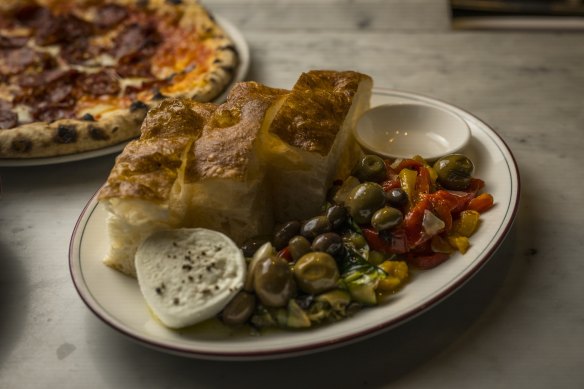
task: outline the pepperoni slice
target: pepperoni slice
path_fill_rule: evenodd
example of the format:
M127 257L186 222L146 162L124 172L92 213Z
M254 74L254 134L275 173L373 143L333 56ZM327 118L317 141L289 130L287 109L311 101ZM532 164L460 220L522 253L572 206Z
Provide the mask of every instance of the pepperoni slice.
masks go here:
M92 58L91 46L87 38L83 37L78 39L63 46L60 53L62 58L66 60L70 64L80 64Z
M129 55L122 58L117 65L116 70L119 75L123 77L142 77L149 78L153 77L151 70L151 61L150 57L146 57L138 55Z
M74 83L75 79L79 74L79 72L73 69L66 70L60 69L50 69L41 73L35 74L26 75L19 77L18 82L19 86L26 88L40 88L50 84L62 81L66 83Z
M38 108L31 113L36 120L46 122L52 122L60 119L69 118L74 118L73 110L68 108L54 107L46 107L42 108Z
M28 6L24 6L16 10L14 14L15 20L21 25L28 27L38 28L38 26L46 22L46 19L53 17L49 9L36 5L30 5Z
M120 85L118 80L112 72L105 70L99 71L101 72L86 75L79 80L79 85L82 91L93 96L110 95L117 95L120 91Z
M7 109L0 109L0 129L7 129L15 127L18 123L18 118L17 114Z
M132 56L139 54L146 56L153 55L155 47L161 42L161 37L154 25L141 25L137 23L133 23L128 26L116 37L114 50L116 58L122 58L128 56Z
M28 38L23 36L8 36L0 35L0 48L7 49L21 48L22 47L27 43Z
M44 72L35 76L21 79L22 93L14 98L16 103L25 104L33 108L31 114L37 120L50 122L54 120L73 116L72 112L76 102L75 95L75 85L76 81L79 76L79 72L72 70L60 70L57 69Z
M108 29L117 25L125 19L128 15L126 8L116 4L106 4L97 9L94 23L100 28L104 29Z
M72 42L80 38L87 37L91 35L93 31L92 25L89 23L73 15L67 14L68 15L51 16L47 18L43 18L35 33L35 39L37 43L42 46L46 46L59 43Z
M4 56L3 66L0 66L0 73L11 75L23 73L26 69L38 67L39 70L52 68L56 66L56 61L47 53L37 52L30 48L26 47L16 49L10 50L2 56Z

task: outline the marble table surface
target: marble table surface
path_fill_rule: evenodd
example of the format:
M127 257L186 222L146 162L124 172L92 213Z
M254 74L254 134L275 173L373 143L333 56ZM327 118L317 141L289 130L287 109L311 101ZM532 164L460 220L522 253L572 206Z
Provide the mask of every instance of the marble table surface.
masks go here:
M0 207L0 388L143 388L320 387L352 388L381 387L408 388L575 388L584 386L584 236L582 232L584 175L584 73L584 34L576 31L464 31L451 29L448 2L431 0L207 0L209 8L237 25L250 45L252 61L248 79L288 89L302 71L319 68L352 69L372 75L377 86L429 95L466 109L490 124L511 148L521 172L522 193L518 214L511 232L491 261L472 279L443 302L397 328L355 344L302 357L256 362L220 362L182 358L155 351L133 342L101 322L86 307L75 291L68 269L68 251L71 234L84 205L105 180L115 160L113 155L72 163L34 167L0 168L2 191Z

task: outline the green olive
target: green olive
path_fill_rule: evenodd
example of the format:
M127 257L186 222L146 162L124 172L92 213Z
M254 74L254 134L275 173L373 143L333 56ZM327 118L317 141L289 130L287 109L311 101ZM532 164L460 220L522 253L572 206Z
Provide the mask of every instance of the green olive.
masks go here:
M312 244L312 250L314 251L325 252L329 254L334 257L336 257L342 253L344 248L342 239L340 235L336 233L332 232L328 232L317 236L314 240Z
M293 273L298 286L303 292L311 294L318 294L326 291L335 288L339 279L339 271L336 262L332 256L323 252L312 252L305 255L298 260L294 266Z
M349 214L357 224L367 224L369 223L374 212L381 208L385 205L385 195L382 187L378 184L371 182L367 182L359 185L352 190L348 196L346 204Z
M401 211L395 208L386 206L380 209L375 212L371 219L371 223L374 228L379 231L386 230L393 228L400 224L403 220L403 215Z
M288 302L294 295L296 291L296 286L290 266L287 261L282 258L275 256L272 256L261 259L254 268L254 275L253 280L255 293L263 305L271 307L281 307L286 306Z
M311 251L311 244L304 236L298 235L289 240L288 244L289 250L293 260L296 261L301 257Z
M367 246L367 242L363 236L363 235L357 233L353 233L349 235L346 235L344 238L345 243L351 246L355 249L358 250L362 249Z
M376 155L365 155L360 159L356 165L353 170L352 175L358 178L361 182L365 182L369 181L374 182L381 182L387 178L387 172L384 160L380 157Z
M442 187L453 190L462 190L467 189L471 181L472 175L474 170L474 166L471 160L467 157L461 154L450 154L439 159L434 163L433 167L437 174L437 180Z
M331 231L331 226L326 216L322 215L320 216L314 217L304 222L301 227L300 234L309 240L313 240L317 236L323 233Z
M256 305L256 299L254 295L245 291L240 291L227 305L222 311L221 318L223 322L229 325L239 325L244 323L251 317Z
M300 230L301 224L299 221L291 221L281 225L277 227L274 233L273 240L274 247L276 250L280 250L286 247L290 239L298 234Z
M378 251L372 250L369 253L367 260L370 263L374 265L379 265L386 260L386 258L384 254Z

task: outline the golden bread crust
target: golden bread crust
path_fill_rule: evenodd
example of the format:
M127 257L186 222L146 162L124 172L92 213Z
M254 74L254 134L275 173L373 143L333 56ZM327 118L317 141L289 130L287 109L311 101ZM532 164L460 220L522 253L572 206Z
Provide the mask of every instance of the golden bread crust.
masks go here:
M195 104L192 100L184 99L166 99L160 106L149 111L143 124L141 139L130 142L121 154L117 157L116 162L105 185L100 192L99 199L103 200L111 198L134 198L158 202L168 200L173 184L179 173L179 169L183 163L183 157L186 150L200 135L205 124L217 106L210 103L203 103Z
M328 154L351 106L356 92L361 81L371 78L363 74L351 71L340 72L334 71L321 70L303 73L293 88L292 92L278 112L273 121L270 130L274 134L290 145L306 151L319 153L324 156Z
M287 94L285 90L270 88L255 82L245 82L235 85L228 97L227 102L219 106L210 119L204 130L202 135L193 145L192 149L188 154L185 173L185 182L189 183L210 178L229 178L241 180L247 175L254 144L258 138L268 108L278 99Z

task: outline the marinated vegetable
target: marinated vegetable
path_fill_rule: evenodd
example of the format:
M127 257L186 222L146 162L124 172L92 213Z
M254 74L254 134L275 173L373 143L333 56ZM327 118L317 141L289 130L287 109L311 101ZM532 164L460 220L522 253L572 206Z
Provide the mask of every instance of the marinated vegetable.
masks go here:
M305 255L299 259L293 267L294 276L299 288L304 292L315 295L329 290L335 288L339 279L339 272L334 258L329 254L322 252L313 252Z
M261 244L265 239L260 237L247 243L243 248L248 260L248 275L243 289L224 310L222 318L227 325L247 323L255 327L306 328L343 319L362 309L386 302L407 283L411 272L430 269L449 259L455 252L466 253L472 246L472 236L480 227L480 215L494 205L493 197L488 193L480 193L485 182L472 176L475 167L469 158L460 154L444 156L431 166L421 157L391 161L385 161L376 156L364 156L346 179L335 183L321 214L305 220L287 222L276 228L270 243Z
M459 190L466 190L470 184L474 167L472 161L466 156L459 154L453 154L440 158L435 162L433 167L437 174L437 178L440 184L446 189Z
M384 160L380 157L375 155L364 155L359 161L353 170L353 175L362 182L368 181L373 182L380 182L384 180L386 176L386 169Z
M369 223L374 212L381 208L385 205L385 195L382 187L376 183L366 182L355 187L349 194L346 204L349 214L354 221L358 224L365 224Z

